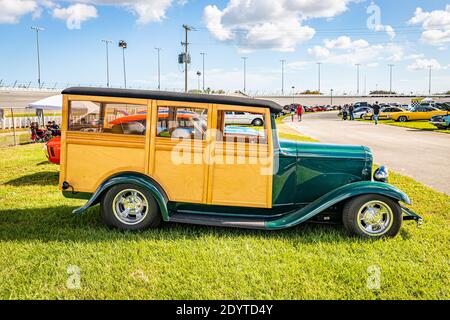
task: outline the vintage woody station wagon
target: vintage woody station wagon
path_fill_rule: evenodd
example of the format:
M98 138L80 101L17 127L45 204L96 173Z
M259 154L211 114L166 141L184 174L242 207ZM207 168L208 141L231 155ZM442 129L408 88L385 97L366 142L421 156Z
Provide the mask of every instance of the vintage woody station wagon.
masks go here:
M125 230L138 230L158 226L161 221L260 229L281 229L295 226L305 221L342 222L349 233L367 237L395 236L398 232L403 220L421 221L421 217L399 203L411 204L406 194L387 183L387 170L383 167L375 171L372 179L372 153L367 147L330 145L278 140L276 129L275 116L282 108L274 102L256 99L138 90L90 88L70 88L63 91L63 121L62 126L60 187L66 197L89 199L85 205L73 212L80 213L100 202L102 217L107 225ZM227 120L227 115L240 112L257 116L263 126L250 126L234 125Z

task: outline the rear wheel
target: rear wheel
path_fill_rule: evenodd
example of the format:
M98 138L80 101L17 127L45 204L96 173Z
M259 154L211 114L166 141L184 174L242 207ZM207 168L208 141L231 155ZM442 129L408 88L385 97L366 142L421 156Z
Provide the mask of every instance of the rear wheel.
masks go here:
M106 225L123 230L143 230L147 228L153 228L158 226L162 220L157 202L148 190L139 186L131 184L121 184L111 187L106 193L101 202L101 215Z
M402 222L402 213L400 205L395 201L384 196L372 194L355 197L351 199L344 205L343 212L343 223L345 228L350 234L368 238L393 237L399 232Z
M398 121L403 122L407 122L408 120L406 116L400 116L398 119Z

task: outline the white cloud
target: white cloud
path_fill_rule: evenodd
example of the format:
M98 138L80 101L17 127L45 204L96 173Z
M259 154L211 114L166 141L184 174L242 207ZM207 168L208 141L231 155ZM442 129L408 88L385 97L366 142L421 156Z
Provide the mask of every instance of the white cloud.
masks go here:
M416 59L414 63L413 63L407 67L410 70L415 70L413 71L421 70L425 70L430 68L431 67L433 69L441 69L441 66L439 62L435 59L431 59L419 58L420 59Z
M11 24L18 23L20 18L24 15L36 12L38 10L38 6L37 1L31 0L0 0L0 24Z
M314 29L303 24L307 20L313 18L331 18L347 10L347 4L356 0L324 0L320 1L304 0L229 0L225 8L220 10L216 5L209 5L205 7L203 17L208 30L217 40L236 43L240 50L248 51L256 49L271 49L279 51L293 51L298 44L312 39L315 33Z
M309 54L312 55L317 58L320 59L328 58L330 56L330 52L326 47L318 46L314 46L313 48L309 48L308 51Z
M145 24L153 22L158 22L165 18L166 12L171 5L173 0L68 0L66 1L88 4L96 6L97 5L109 5L122 7L128 10L132 13L137 16L137 22L140 24ZM179 5L184 5L187 1L179 1Z
M67 20L70 16L72 22L69 28L79 28L79 26L84 20L79 18L87 17L93 19L93 11L97 16L96 6L116 6L124 8L136 16L138 24L144 24L161 21L165 18L167 11L172 4L173 0L66 0L57 2L66 2L70 3L69 7L65 8L59 7L53 10L53 16L59 18ZM5 23L17 23L21 16L32 13L34 18L39 18L44 7L51 8L55 6L52 0L0 0L0 24ZM177 5L184 6L187 2L187 0L178 0Z
M423 31L421 38L423 41L435 45L440 45L443 43L450 42L450 4L447 4L445 10L435 10L430 12L426 12L421 8L416 8L414 16L408 21L408 24L413 25L422 25Z
M353 64L359 63L374 66L376 60L384 59L401 60L404 56L403 49L399 46L394 44L380 45L372 45L364 39L354 40L347 36L342 36L335 39L324 39L324 46L315 46L309 49L308 48L308 53L317 59L327 63L331 63L342 64L342 63Z
M66 20L66 24L68 29L80 29L82 23L90 19L98 18L97 11L95 7L90 5L82 4L77 3L66 8L60 8L58 7L53 10L53 17L64 20Z
M375 31L379 32L383 31L387 33L388 36L392 39L394 39L396 35L396 33L393 27L389 25L376 25L374 28Z

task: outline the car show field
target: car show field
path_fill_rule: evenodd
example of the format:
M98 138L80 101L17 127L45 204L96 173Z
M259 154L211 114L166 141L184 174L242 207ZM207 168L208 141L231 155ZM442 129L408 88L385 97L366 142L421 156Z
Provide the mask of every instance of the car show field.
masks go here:
M412 209L424 216L425 224L419 228L413 223L405 223L399 236L393 239L370 241L348 237L341 226L328 226L309 224L287 230L274 232L242 230L171 224L158 229L135 233L112 231L101 224L98 205L82 215L72 215L71 210L80 205L82 201L63 198L57 190L58 167L46 161L40 143L2 149L0 182L0 298L6 299L248 299L450 299L450 288L448 282L450 196L435 191L409 178L391 173L391 182L409 194L413 200ZM381 282L379 289L368 289L367 278L373 268L381 271ZM73 269L79 270L80 286L71 290L66 285ZM284 135L292 134L292 130L281 127Z

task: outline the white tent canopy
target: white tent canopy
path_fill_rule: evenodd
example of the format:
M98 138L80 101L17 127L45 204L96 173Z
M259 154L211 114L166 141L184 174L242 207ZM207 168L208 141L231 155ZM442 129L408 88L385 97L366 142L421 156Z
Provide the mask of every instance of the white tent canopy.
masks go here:
M62 110L62 95L54 95L56 96L51 96L34 102L30 103L27 108L35 109L50 110Z
M56 96L51 96L34 102L29 104L27 108L32 109L37 109L57 111L62 111L62 103L63 99L62 95L54 95ZM88 113L98 112L99 108L95 103L87 101L78 101L74 109L80 109L84 110Z

